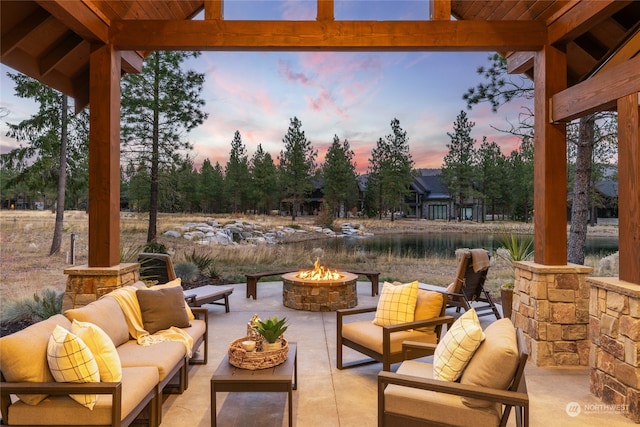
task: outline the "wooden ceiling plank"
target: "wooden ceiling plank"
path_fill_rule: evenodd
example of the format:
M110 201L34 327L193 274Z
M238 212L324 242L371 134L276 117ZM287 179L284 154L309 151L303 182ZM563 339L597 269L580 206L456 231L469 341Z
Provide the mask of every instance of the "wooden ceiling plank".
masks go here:
M560 44L565 43L586 32L595 25L603 21L612 14L626 7L632 1L612 0L601 0L594 2L580 2L559 18L549 26L549 43L554 44Z
M514 6L501 18L507 20L517 20L522 17L537 3L536 0L522 0L515 2ZM531 20L532 18L527 17L522 20Z
M36 30L39 26L43 24L48 20L53 20L45 10L38 8L36 12L30 15L8 32L1 37L0 46L1 56L10 55L14 49L18 47L19 43L24 39L32 32Z
M37 0L38 4L70 29L83 38L88 41L93 41L105 43L108 41L108 26L90 9L84 3L77 1L53 0Z
M38 57L38 62L41 76L45 76L50 72L67 56L72 54L74 50L80 46L85 41L75 34L69 31L67 37L66 37L58 43L47 50L45 55L39 58Z
M519 1L504 1L499 5L487 16L486 20L504 20L506 15L517 5L521 2Z
M337 51L383 51L387 50L406 51L507 51L538 50L546 40L546 29L543 22L502 21L498 22L474 21L336 21L328 22L306 21L206 21L115 21L112 26L111 41L119 50L163 50L167 49L188 50L305 51L314 50Z
M526 3L531 3L526 9L522 11L520 15L516 16L511 16L510 19L525 20L545 20L542 18L544 11L548 9L552 3L541 1L534 0ZM514 10L513 13L517 13L517 10Z
M107 25L111 25L110 24L112 20L106 13L111 10L108 7L106 11L102 8L104 4L110 2L103 2L105 1L98 2L90 0L82 0L83 3Z
M638 30L627 42L616 51L602 67L598 70L596 74L606 71L613 67L614 67L635 56L640 52L640 30Z
M552 98L552 117L555 122L566 122L594 112L614 107L617 100L633 92L640 92L640 73L636 70L640 70L640 55L611 68L589 79L575 85L556 94Z

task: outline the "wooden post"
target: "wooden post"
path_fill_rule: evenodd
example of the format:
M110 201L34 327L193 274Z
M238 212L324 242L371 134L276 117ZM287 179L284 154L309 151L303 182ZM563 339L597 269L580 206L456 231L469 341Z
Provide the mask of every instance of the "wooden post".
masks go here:
M90 105L89 176L89 267L111 267L119 264L120 222L120 80L121 60L120 53L111 45L92 46L90 57Z
M204 2L205 20L219 20L223 19L224 13L223 14L224 7L223 0L205 0Z
M640 118L640 93L633 93L618 100L618 190L619 234L619 278L624 281L640 285L640 265L638 258L640 251Z
M562 123L552 123L551 110L551 99L554 94L566 89L567 85L566 53L546 44L542 50L536 52L534 60L534 93L535 97L534 106L535 121L534 130L534 261L544 265L567 265L567 210L566 145L566 125Z
M335 17L334 16L334 0L317 0L317 21L334 21Z
M430 20L451 20L451 0L430 0L429 7L430 5Z

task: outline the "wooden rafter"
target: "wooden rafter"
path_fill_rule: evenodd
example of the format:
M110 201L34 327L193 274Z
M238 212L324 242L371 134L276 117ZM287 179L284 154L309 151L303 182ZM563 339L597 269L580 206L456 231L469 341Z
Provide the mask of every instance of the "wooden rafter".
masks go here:
M110 40L120 50L193 50L304 51L311 50L340 51L484 51L507 50L539 50L546 40L546 28L542 22L502 21L497 22L479 21L254 21L124 21L113 22Z

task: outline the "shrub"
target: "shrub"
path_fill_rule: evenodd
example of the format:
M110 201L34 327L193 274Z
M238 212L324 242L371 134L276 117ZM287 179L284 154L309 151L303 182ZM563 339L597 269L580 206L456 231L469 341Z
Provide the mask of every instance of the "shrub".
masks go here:
M195 264L201 272L207 272L213 265L214 261L213 257L209 254L202 253L198 253L194 248L191 254L185 254L184 258L186 262L189 262Z
M331 210L328 205L324 204L317 217L315 218L314 223L319 226L326 228L333 229L334 222L334 218L332 214Z
M175 264L174 269L177 277L181 278L183 282L189 282L193 281L197 279L200 271L197 265L191 262L181 262Z
M62 301L64 293L52 288L46 288L41 291L42 294L34 293L32 298L24 298L20 300L12 301L7 304L3 318L4 321L18 321L22 320L33 321L37 321L44 320L56 314L60 314L62 310Z
M168 252L166 247L164 244L157 242L153 241L155 242L149 242L145 244L144 248L144 252L151 253L156 253L167 254Z

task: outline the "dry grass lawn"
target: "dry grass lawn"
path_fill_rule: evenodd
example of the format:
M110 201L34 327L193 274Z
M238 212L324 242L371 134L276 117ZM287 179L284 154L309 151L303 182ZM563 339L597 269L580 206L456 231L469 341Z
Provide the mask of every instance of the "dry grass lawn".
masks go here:
M265 216L221 216L160 214L158 224L159 241L170 249L176 263L193 250L214 257L216 270L223 279L233 282L244 282L244 273L285 268L303 268L311 265L316 256L320 254L322 263L333 268L372 269L381 271L381 280L393 280L408 281L417 279L423 282L445 285L451 281L456 265L455 258L421 258L397 257L392 254L378 255L350 253L346 251L316 251L304 253L290 245L238 246L219 246L205 247L183 239L161 236L165 231L183 226L187 222L200 222L213 218L222 224L237 220L268 225L294 225L302 227L311 226L316 217L300 217L293 223L289 217ZM0 211L0 302L28 297L46 287L64 290L66 281L64 269L69 267L68 257L71 233L76 235L76 264L86 264L88 219L84 212L70 211L65 213L64 233L62 251L58 254L49 257L55 214L48 211L6 211ZM372 219L353 220L375 234L389 233L442 232L451 231L473 233L496 231L496 227L524 233L532 233L532 225L515 223L455 223L405 219L393 221ZM136 254L145 243L148 215L135 213L121 216L121 246L123 254ZM512 279L513 269L506 262L494 257L488 278L489 287L494 289ZM602 227L589 231L617 235L617 227ZM319 233L305 233L303 238L326 238ZM301 233L297 233L288 239L301 239ZM335 220L338 226L346 220Z

